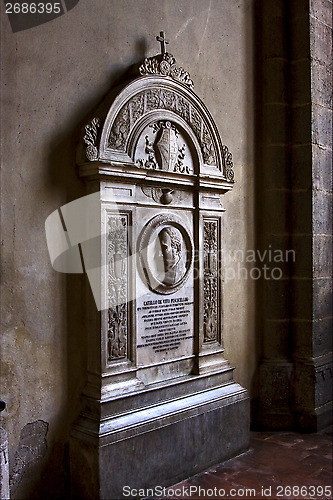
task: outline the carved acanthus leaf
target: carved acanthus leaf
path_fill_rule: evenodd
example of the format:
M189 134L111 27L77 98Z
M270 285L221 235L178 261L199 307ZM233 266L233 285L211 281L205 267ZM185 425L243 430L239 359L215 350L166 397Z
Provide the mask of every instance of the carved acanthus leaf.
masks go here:
M175 80L185 84L192 88L194 84L190 77L189 73L179 66L177 66L175 59L173 55L168 53L151 58L146 58L143 64L139 67L139 71L141 75L152 75L169 76Z
M225 144L222 149L224 157L225 169L225 174L228 181L233 182L234 182L234 175L233 166L232 155L227 146Z
M85 126L85 134L83 138L84 141L87 146L86 149L86 156L89 161L94 161L98 159L98 150L96 145L98 133L98 129L100 125L100 121L99 118L93 118L89 124Z

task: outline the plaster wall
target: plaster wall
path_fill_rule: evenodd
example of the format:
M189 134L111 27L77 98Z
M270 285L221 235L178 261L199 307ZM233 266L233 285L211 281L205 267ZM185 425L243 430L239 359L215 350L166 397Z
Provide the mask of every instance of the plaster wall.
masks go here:
M47 423L47 435L45 425L35 425L32 429L42 428L43 432L32 431L36 453L16 475L15 496L22 499L47 493L48 498L60 496L67 487L67 440L70 424L79 408L79 395L84 383L85 349L85 325L82 305L86 275L61 275L51 268L43 224L49 214L64 204L86 194L75 168L75 151L85 119L126 69L143 58L157 54L160 48L154 38L163 29L171 43L167 48L190 74L195 84L195 91L213 115L223 140L233 154L236 182L233 190L224 197L226 211L224 241L226 264L231 270L226 275L224 294L224 342L226 356L236 368L235 379L252 392L255 369L258 363L254 311L255 281L238 274L238 264L230 257L233 251L254 248L254 143L252 35L252 0L161 0L157 3L150 0L81 0L72 10L60 17L40 26L13 33L4 11L2 17L2 82L1 195L2 215L1 228L2 274L1 398L8 404L2 415L2 425L8 433L11 470L19 460L21 431L27 424L41 420Z

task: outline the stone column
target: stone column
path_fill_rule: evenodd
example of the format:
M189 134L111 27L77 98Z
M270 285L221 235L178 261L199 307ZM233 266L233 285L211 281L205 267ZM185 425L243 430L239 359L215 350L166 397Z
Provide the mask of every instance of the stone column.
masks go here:
M273 428L296 428L306 431L316 431L331 423L332 397L332 189L332 97L331 92L332 70L332 3L325 0L302 0L295 2L262 0L260 13L262 38L260 46L263 54L261 64L262 78L262 122L259 127L260 133L261 168L258 194L261 198L259 229L261 248L271 244L272 249L293 250L295 254L284 266L282 280L266 281L262 284L259 314L261 322L263 356L259 376L259 406L258 421L261 426Z
M332 72L332 3L325 0L304 0L293 3L291 31L291 57L293 99L292 104L292 211L293 231L292 240L296 255L293 273L293 348L294 368L293 383L295 424L301 429L315 431L331 423L332 411L332 241L332 96L331 92Z
M289 62L287 1L281 0L263 0L258 15L261 37L257 44L261 53L260 58L261 74L259 80L262 90L258 112L261 121L258 148L260 152L260 170L258 174L259 221L258 236L258 243L262 254L266 251L268 257L264 263L272 269L278 266L284 274L278 280L280 273L262 281L260 292L261 298L258 311L260 332L262 343L262 360L259 370L259 397L258 420L261 426L272 428L289 428L292 424L292 412L290 406L290 385L292 366L289 344L290 334L290 292L291 288L290 261L275 263L271 258L276 250L281 251L286 261L290 244L290 163L289 142L290 138L289 121Z

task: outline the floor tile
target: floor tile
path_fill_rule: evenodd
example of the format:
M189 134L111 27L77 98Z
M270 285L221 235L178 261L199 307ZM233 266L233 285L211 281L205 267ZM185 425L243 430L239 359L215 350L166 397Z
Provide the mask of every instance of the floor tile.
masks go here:
M252 432L249 451L235 458L214 466L207 470L171 487L169 492L178 490L178 494L174 496L158 497L162 500L184 499L189 498L193 500L209 498L216 499L238 499L301 500L321 500L332 499L332 434L331 430L318 434L300 434L292 432ZM179 495L183 487L185 494Z

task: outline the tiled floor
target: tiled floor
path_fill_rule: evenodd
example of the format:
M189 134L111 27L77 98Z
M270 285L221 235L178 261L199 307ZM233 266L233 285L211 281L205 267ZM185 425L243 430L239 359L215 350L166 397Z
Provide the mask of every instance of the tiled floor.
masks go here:
M188 498L197 499L207 498L232 499L300 499L332 499L332 429L319 434L300 434L292 432L252 432L249 452L210 469L170 488L165 499L184 499Z

